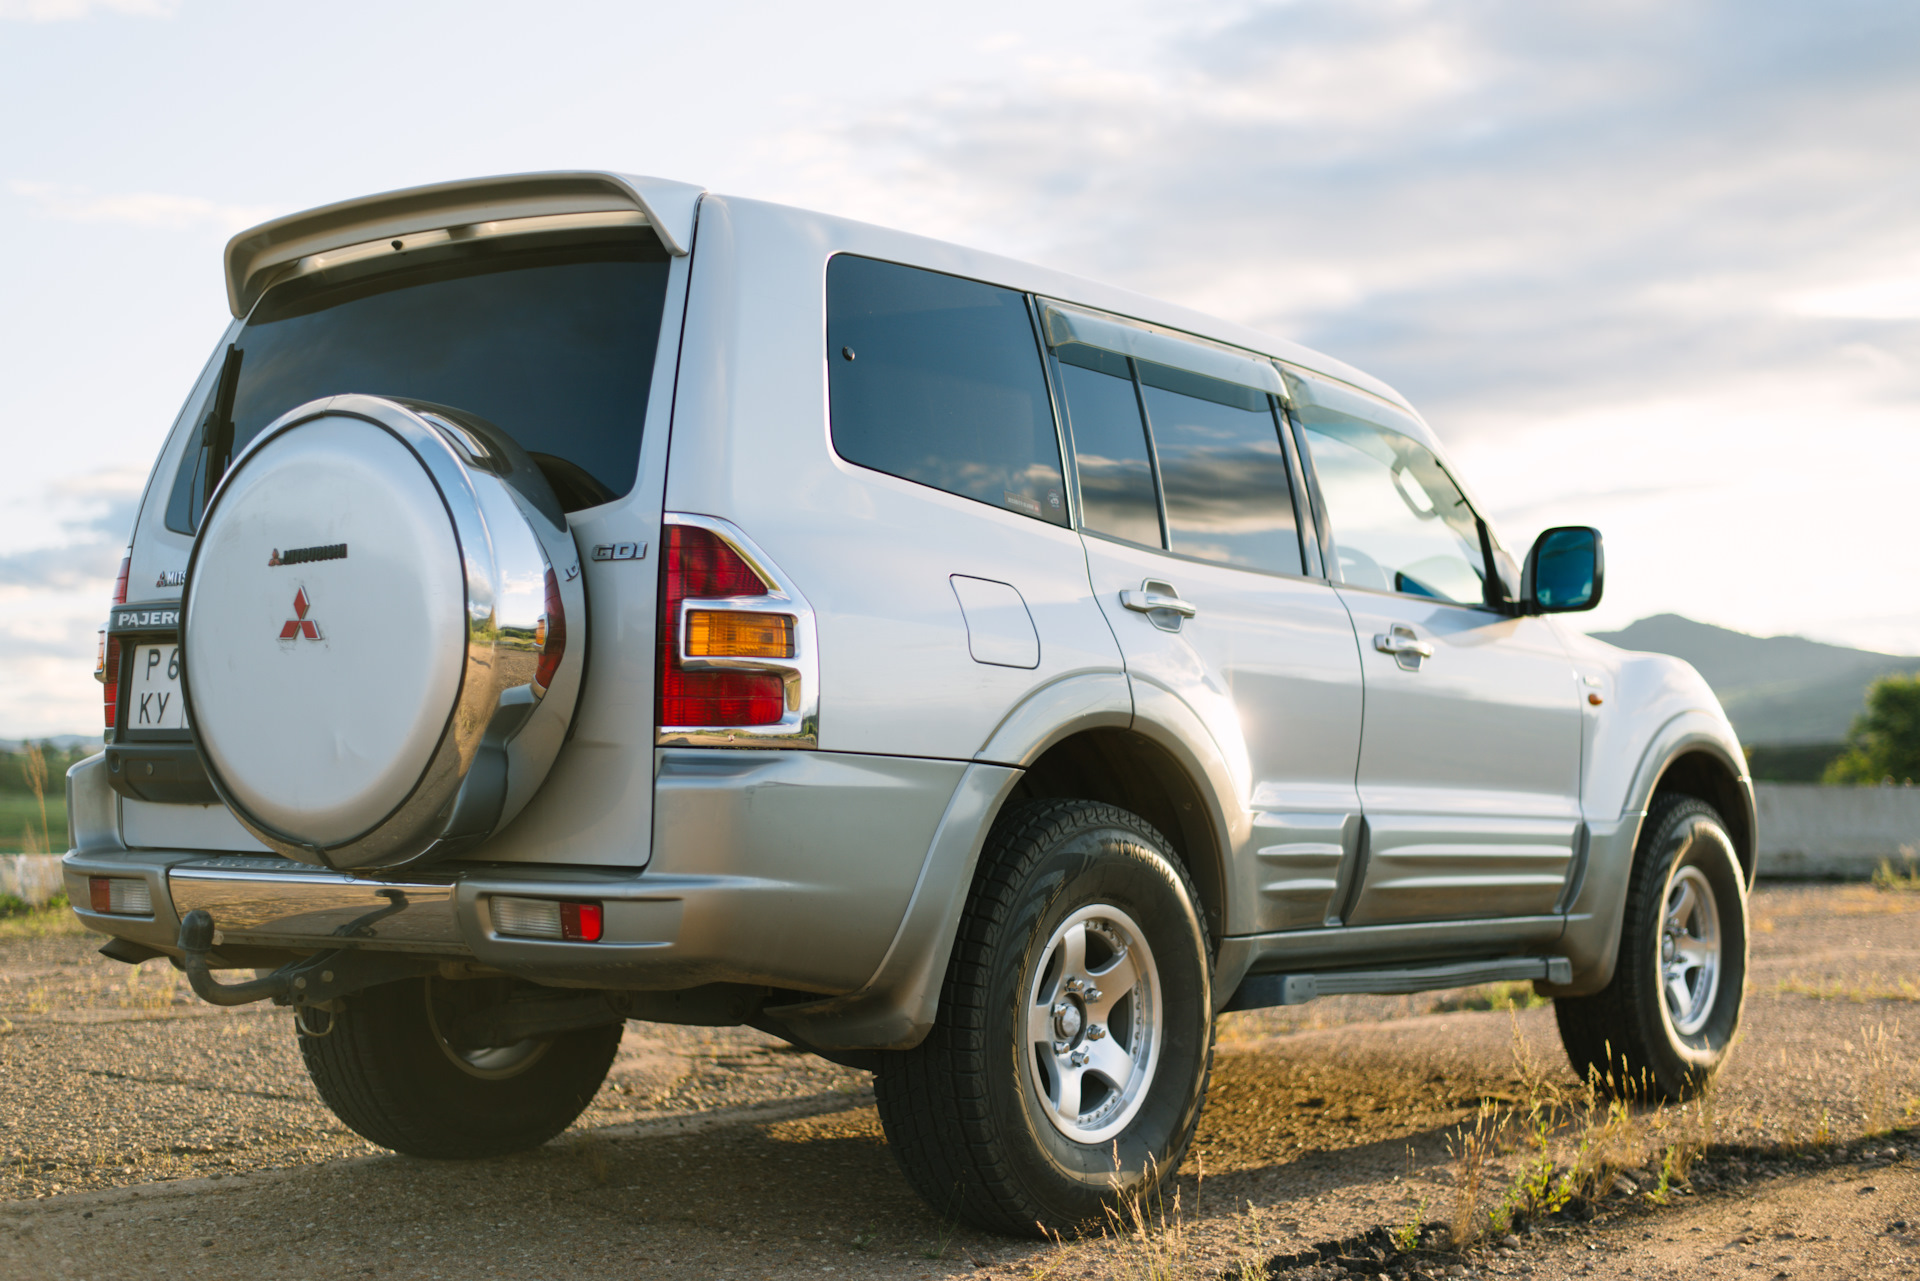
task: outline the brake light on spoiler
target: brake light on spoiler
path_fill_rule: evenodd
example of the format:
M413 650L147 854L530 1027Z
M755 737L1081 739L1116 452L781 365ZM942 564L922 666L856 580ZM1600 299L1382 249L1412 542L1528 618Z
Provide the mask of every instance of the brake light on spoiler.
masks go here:
M665 517L658 626L657 740L664 744L813 746L816 742L817 658L814 652L814 617L806 601L740 530L717 518L670 513Z

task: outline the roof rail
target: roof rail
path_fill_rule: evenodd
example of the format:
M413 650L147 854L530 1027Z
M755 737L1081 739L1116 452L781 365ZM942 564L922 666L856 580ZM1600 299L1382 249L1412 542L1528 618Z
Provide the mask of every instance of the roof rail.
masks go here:
M283 268L309 255L363 243L456 226L550 215L638 210L671 255L684 256L691 247L696 208L705 188L669 180L596 171L556 171L472 179L417 187L331 204L264 223L233 236L224 253L229 306L234 316L243 318Z

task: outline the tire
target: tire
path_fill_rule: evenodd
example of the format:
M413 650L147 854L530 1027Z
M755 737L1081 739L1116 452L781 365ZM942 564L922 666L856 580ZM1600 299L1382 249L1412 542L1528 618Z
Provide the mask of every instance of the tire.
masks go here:
M1723 1063L1733 1044L1743 1006L1749 935L1744 875L1723 821L1711 804L1691 796L1668 794L1657 797L1643 826L1623 913L1619 955L1610 985L1595 994L1555 1000L1556 1018L1571 1064L1583 1080L1594 1079L1611 1095L1674 1102L1698 1095ZM1667 929L1670 915L1678 932Z
M874 1079L879 1112L890 1147L906 1178L938 1213L992 1231L1024 1237L1066 1233L1098 1220L1121 1200L1146 1194L1176 1170L1192 1139L1208 1083L1212 1054L1211 951L1195 888L1163 837L1140 817L1105 804L1055 800L1029 803L1004 812L987 839L946 974L936 1025L920 1047L883 1056Z
M452 1049L436 1028L450 1013L495 985L473 981L453 983L427 978L383 984L353 995L316 1037L297 1024L299 1045L310 1077L324 1101L342 1122L371 1142L407 1155L432 1158L474 1158L500 1155L536 1147L558 1134L578 1117L603 1083L620 1041L622 1024L573 1031L508 1047L463 1052Z

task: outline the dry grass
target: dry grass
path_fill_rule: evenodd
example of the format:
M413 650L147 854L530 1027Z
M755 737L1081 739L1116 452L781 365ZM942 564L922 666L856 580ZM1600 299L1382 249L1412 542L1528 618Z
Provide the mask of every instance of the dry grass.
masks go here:
M1870 1136L1885 1134L1894 1129L1894 1072L1897 1065L1906 1061L1893 1044L1900 1036L1897 1022L1890 1031L1884 1023L1876 1023L1864 1037L1865 1075L1863 1094L1863 1134Z
M1775 983L1775 993L1799 995L1825 1000L1841 1000L1858 1004L1874 1001L1920 1002L1920 983L1907 977L1887 978L1878 975L1871 979L1805 979L1796 973Z

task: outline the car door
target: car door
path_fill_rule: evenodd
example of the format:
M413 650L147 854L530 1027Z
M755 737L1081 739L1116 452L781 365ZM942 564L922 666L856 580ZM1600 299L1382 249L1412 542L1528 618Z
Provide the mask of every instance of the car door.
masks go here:
M1231 870L1234 933L1326 926L1345 857L1358 839L1359 800L1354 784L1361 716L1359 660L1346 610L1318 570L1317 545L1295 505L1297 462L1280 429L1278 394L1284 389L1269 362L1064 308L1048 307L1046 328L1077 466L1080 521L1093 587L1123 652L1139 715L1152 715L1155 701L1172 698L1199 716L1234 775L1246 834Z
M1578 839L1582 711L1572 664L1554 628L1543 618L1518 616L1502 606L1503 588L1488 592L1490 534L1432 447L1423 426L1399 409L1330 380L1302 374L1296 384L1298 431L1328 523L1329 560L1358 637L1366 688L1357 784L1366 823L1365 840L1344 921L1354 926L1483 918L1547 917L1554 913Z

